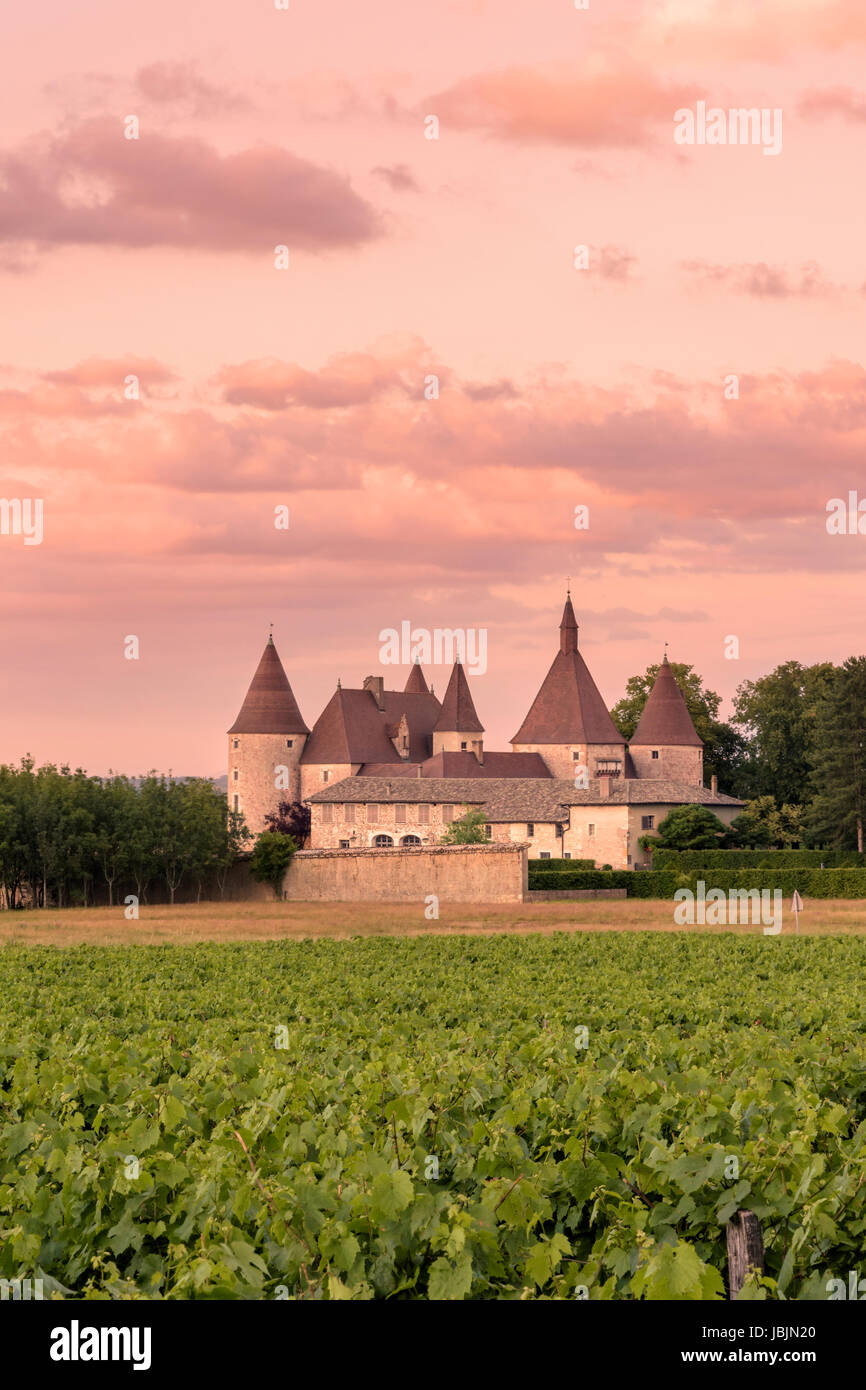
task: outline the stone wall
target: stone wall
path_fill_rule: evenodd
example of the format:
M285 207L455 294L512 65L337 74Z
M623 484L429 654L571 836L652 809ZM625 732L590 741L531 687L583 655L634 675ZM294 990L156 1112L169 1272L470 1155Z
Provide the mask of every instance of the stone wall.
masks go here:
M417 902L422 910L430 895L436 895L441 906L450 902L523 902L527 888L527 859L525 845L492 845L389 849L299 851L294 857L284 879L283 896L292 901L349 901Z
M512 743L512 750L516 752L530 752L540 754L554 777L565 779L573 783L577 768L582 765L587 768L588 777L592 779L599 775L597 765L599 761L605 759L618 761L620 768L620 778L625 774L625 748L623 744L572 744L568 745L550 744Z
M299 760L306 742L305 734L256 734L242 733L228 736L228 805L245 813L251 841L265 829L265 815L275 811L281 801L292 801L298 799L300 792ZM277 767L287 768L285 775L276 771ZM287 786L276 788L277 778Z
M663 779L699 786L703 785L703 747L657 745L656 747L639 745L629 748L637 777L644 779ZM653 750L659 753L658 759L651 758Z

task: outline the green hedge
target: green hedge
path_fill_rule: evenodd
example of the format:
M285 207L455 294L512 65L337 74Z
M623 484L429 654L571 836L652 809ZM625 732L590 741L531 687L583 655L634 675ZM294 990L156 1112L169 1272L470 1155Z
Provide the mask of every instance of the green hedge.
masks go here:
M558 872L574 870L594 870L595 862L593 858L581 859L568 859L554 858L541 860L533 858L529 860L529 870L530 876L539 871L548 872Z
M530 875L529 888L541 891L555 890L559 891L595 889L626 889L629 897L658 898L671 897L682 876L672 872L618 870L574 869L567 872L538 870Z
M720 849L681 851L659 848L654 850L652 860L654 869L674 869L685 873L708 868L730 870L757 868L819 868L823 864L826 869L866 867L866 854L860 854L855 851L790 849L786 850L760 849L752 850Z
M626 889L628 897L671 899L677 888L687 887L696 893L698 881L703 880L707 892L712 888L719 888L727 893L732 889L780 890L787 900L797 890L804 897L866 899L866 869L802 869L784 868L779 870L705 870L698 873L683 874L668 870L634 871L630 870L608 871L599 870L535 871L530 880L530 888L539 891L559 891L589 889Z

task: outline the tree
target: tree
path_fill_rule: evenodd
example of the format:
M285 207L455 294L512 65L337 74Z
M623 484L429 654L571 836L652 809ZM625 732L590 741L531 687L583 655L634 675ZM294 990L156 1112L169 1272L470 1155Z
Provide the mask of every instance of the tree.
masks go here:
M728 838L729 845L741 848L787 848L799 845L805 836L802 806L786 803L779 808L773 796L768 795L748 801L743 811L732 822Z
M281 801L276 812L265 815L264 820L269 830L289 835L302 847L310 834L311 816L310 808L299 801Z
M814 837L826 843L863 850L863 827L866 816L866 657L850 657L836 670L833 682L826 685L815 707L809 753L812 765L810 784L814 791L814 798L807 814L810 829Z
M278 831L269 830L262 833L257 839L250 858L250 874L257 881L271 884L277 898L281 897L281 889L284 875L298 846L293 838Z
M740 768L747 756L747 745L740 734L718 719L721 697L718 693L704 688L703 679L690 664L671 662L670 669L682 693L697 734L703 740L703 765L705 780L716 774L722 786L735 786ZM642 673L627 679L625 695L610 711L613 721L627 741L633 736L659 670L659 664L652 664Z
M484 811L480 809L469 810L461 817L450 823L441 839L440 843L447 845L459 845L487 843L489 838L486 829L487 821Z
M811 749L817 704L834 680L834 666L827 661L806 668L797 661L788 661L759 679L742 683L735 695L733 721L747 737L750 754L741 782L741 792L752 798L772 795L777 804L803 805L811 794Z
M678 850L717 848L722 845L728 833L727 828L719 818L702 805L689 804L675 807L658 826L657 834L648 833L639 837L639 843L642 849L668 848Z

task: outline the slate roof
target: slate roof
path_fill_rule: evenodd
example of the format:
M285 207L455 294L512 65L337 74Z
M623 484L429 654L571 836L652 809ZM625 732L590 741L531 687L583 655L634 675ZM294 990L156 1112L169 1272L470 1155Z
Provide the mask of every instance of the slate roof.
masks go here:
M567 598L560 626L560 648L522 725L511 741L515 744L625 744L625 740L616 727L577 646L578 629L570 597Z
M416 661L413 665L404 688L404 693L409 693L430 694L426 681L420 663Z
M362 689L337 689L316 722L300 761L305 764L350 763L403 764L402 760L390 740L388 729L397 727L404 712L409 726L409 762L421 762L432 754L432 732L440 711L439 701L431 694L383 691L384 710L379 710L373 692Z
M601 796L597 779L590 779L589 789L576 790L571 781L563 779L515 778L510 779L377 777L354 776L321 790L308 799L312 803L419 803L482 806L490 822L555 822L567 820L570 806L703 804L709 806L739 806L745 804L735 798L703 788L663 779L610 782L610 796Z
M470 691L468 681L461 662L455 661L442 704L441 712L435 727L437 732L483 733L484 729L478 718Z
M634 734L629 741L631 745L676 746L688 746L703 747L703 742L697 734L682 693L665 654Z
M269 638L236 720L228 734L264 733L287 734L305 734L310 733L303 719L273 641Z
M364 764L359 771L360 776L384 777L403 776L430 778L454 777L478 779L503 778L530 778L551 779L552 774L539 753L485 752L483 764L479 764L474 754L469 751L439 752L418 765L404 762L400 767L374 763Z

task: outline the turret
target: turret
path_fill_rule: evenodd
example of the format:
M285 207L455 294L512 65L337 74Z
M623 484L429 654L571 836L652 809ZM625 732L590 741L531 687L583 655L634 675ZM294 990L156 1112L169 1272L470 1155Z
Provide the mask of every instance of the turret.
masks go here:
M300 760L309 734L274 644L270 636L237 717L228 734L228 806L244 813L251 839L265 828L265 815L276 810L280 802L300 800Z

